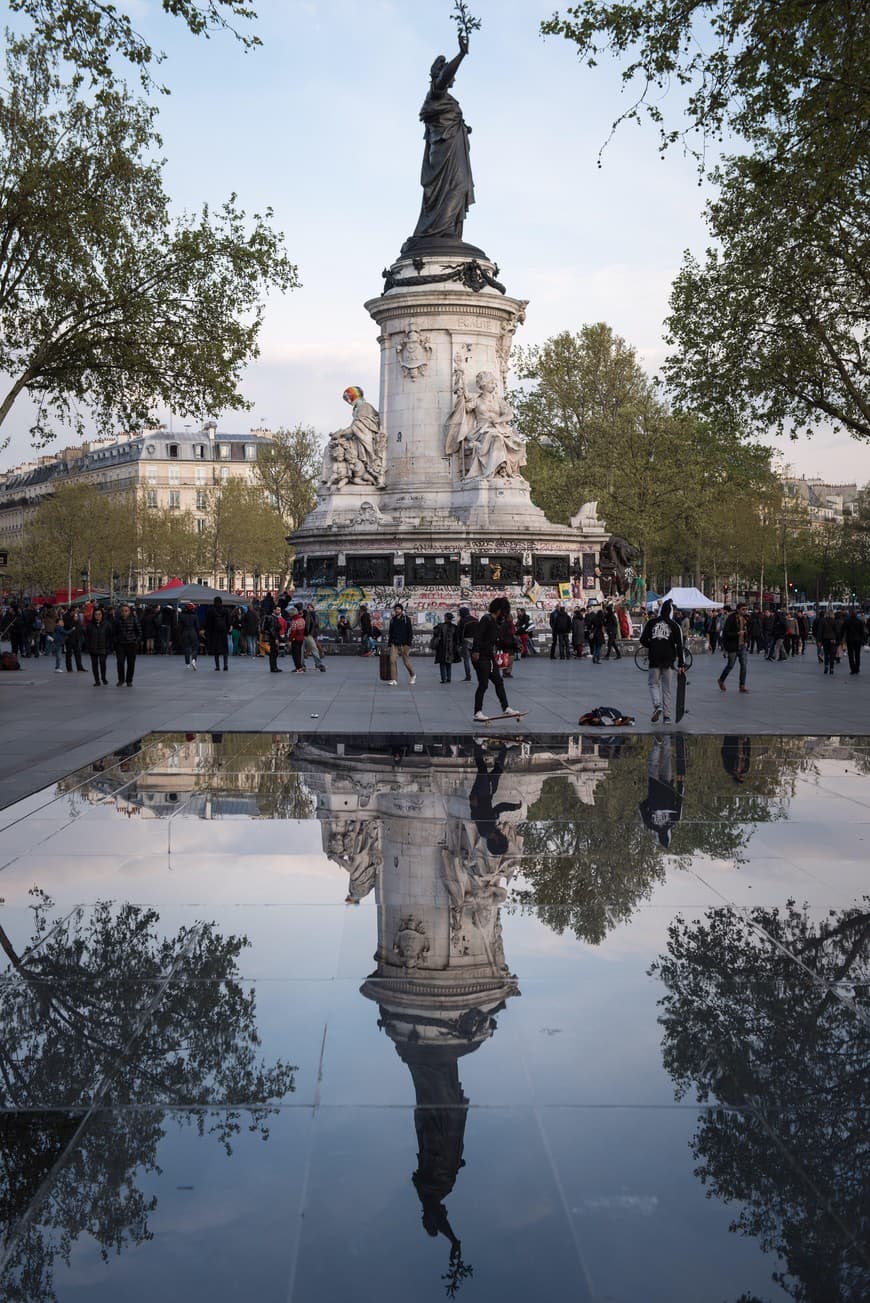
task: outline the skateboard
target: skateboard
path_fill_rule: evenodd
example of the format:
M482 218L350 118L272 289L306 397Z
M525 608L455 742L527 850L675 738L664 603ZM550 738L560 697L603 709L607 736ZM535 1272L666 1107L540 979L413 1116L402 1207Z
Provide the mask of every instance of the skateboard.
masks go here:
M676 704L675 715L676 722L680 722L686 712L686 674L677 674Z
M499 720L507 719L518 720L523 718L529 711L523 711L513 715L500 714L488 717L484 720L477 720L476 723L487 723Z

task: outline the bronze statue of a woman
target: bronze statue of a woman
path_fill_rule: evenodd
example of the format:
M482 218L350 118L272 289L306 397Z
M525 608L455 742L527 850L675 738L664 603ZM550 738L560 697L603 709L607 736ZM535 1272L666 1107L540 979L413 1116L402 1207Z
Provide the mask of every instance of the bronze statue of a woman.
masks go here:
M431 66L430 88L420 112L420 118L425 126L425 145L421 176L423 199L420 215L414 233L401 248L404 255L425 242L443 240L461 241L465 217L474 197L468 138L471 130L464 121L459 103L449 92L460 64L468 51L468 35L459 33L459 55L449 62L441 54Z

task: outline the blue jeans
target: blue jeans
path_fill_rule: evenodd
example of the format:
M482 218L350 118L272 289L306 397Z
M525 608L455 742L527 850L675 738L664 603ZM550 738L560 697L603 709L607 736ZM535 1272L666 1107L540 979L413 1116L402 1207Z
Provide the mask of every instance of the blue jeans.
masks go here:
M247 654L250 657L256 657L258 644L256 635L248 634L246 636Z
M740 687L745 686L747 672L748 654L746 646L741 646L736 651L727 653L727 663L725 668L719 676L719 681L722 682L727 678L737 660L740 664L739 681Z

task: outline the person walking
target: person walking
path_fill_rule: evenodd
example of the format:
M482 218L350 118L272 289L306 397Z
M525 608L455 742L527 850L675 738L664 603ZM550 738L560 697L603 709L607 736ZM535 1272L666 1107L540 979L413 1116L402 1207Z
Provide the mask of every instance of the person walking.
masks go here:
M833 614L828 608L824 608L820 613L815 623L814 632L817 644L822 650L824 662L824 675L833 675L836 662L838 639L838 632Z
M129 603L123 602L114 623L111 635L116 658L117 672L117 686L132 687L138 647L141 635L140 623Z
M463 664L465 681L470 681L472 676L471 671L472 667L470 657L471 643L478 621L471 613L468 607L462 606L459 610L459 618L457 631L458 637L458 648Z
M67 636L67 631L64 625L61 612L59 610L53 634L53 646L55 661L55 673L64 673L64 669L61 665L61 660L64 656L65 644Z
M63 618L63 626L66 632L66 636L64 645L66 672L72 672L72 662L75 658L77 672L86 672L82 660L82 648L84 631L80 614L69 607Z
M867 630L864 619L853 605L850 609L843 626L843 636L848 656L850 675L856 675L860 673L860 665L861 651L867 639Z
M777 608L773 615L770 636L770 645L767 657L767 661L787 660L788 656L785 647L785 642L788 632L788 618L786 614L781 608Z
M278 647L279 643L281 618L279 614L280 608L274 610L263 620L263 630L268 644L269 654L269 673L283 672L278 665Z
M735 663L739 661L739 693L749 693L746 685L749 636L749 624L745 602L738 602L735 611L731 612L725 620L722 632L722 646L728 660L717 681L721 691L727 691L725 682Z
M496 655L502 635L505 622L510 615L510 603L506 597L497 597L490 602L488 612L479 621L474 637L471 655L477 678L477 686L474 699L474 720L485 722L488 718L483 712L483 704L488 686L492 682L504 715L514 717L522 713L509 707L502 677L496 661Z
M309 603L304 615L305 623L305 633L303 645L303 654L312 658L318 671L326 673L326 668L321 657L320 648L318 641L319 627L315 608L313 604Z
M707 635L710 653L715 654L718 645L720 625L720 617L718 612L712 612L707 615L706 624Z
M95 686L107 685L107 656L112 651L111 629L100 606L94 612L85 634L85 645L89 655Z
M584 612L581 607L575 606L572 616L572 624L571 641L574 654L576 658L582 658L584 654L585 632L586 624Z
M256 658L258 649L258 637L260 625L259 613L253 600L244 612L242 624L242 631L245 643L246 653L249 658Z
M619 647L619 625L618 618L611 603L605 609L603 620L603 627L607 643L607 652L604 660L610 659L612 651L617 659L621 659L621 651Z
M184 655L185 667L189 666L193 671L197 671L197 659L199 648L199 628L195 604L187 603L178 620L181 649Z
M516 630L521 643L523 659L529 656L537 656L538 652L535 642L535 628L533 620L525 608L519 608L516 623Z
M592 655L592 663L596 665L600 664L601 652L605 642L604 617L601 607L593 608L587 613L586 626L586 635Z
M572 629L571 619L562 602L558 602L549 619L552 636L551 640L550 659L555 659L557 648L560 661L570 659L569 646L569 639Z
M660 613L651 617L647 622L640 637L640 644L647 648L649 657L648 684L653 707L652 723L662 718L664 723L672 723L672 706L675 681L674 667L676 662L679 674L685 672L683 641L681 630L672 617L672 601L668 599L663 602Z
M462 658L459 648L459 636L452 612L446 612L442 621L436 626L431 639L431 646L434 653L434 660L440 671L440 680L442 684L450 683L452 678L452 665L460 662Z
M409 655L413 640L413 632L411 622L400 603L395 603L388 630L388 643L391 676L388 685L397 687L397 664L400 656L409 676L409 683L412 687L417 680Z
M211 607L207 609L205 624L206 650L214 659L214 671L219 671L221 667L220 662L223 661L223 670L228 671L229 616L220 596L216 596Z
M373 622L371 614L366 603L360 603L359 622L361 647L360 656L371 656L375 650L376 644L373 635Z
M288 640L294 667L293 673L305 673L303 647L305 636L305 622L304 609L301 604L296 604L292 611L290 620Z

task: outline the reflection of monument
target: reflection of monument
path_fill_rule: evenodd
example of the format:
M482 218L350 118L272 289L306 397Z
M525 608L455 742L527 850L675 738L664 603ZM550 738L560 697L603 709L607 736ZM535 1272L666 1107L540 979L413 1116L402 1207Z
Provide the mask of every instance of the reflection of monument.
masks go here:
M460 1279L465 1271L457 1228L451 1225L446 1204L462 1165L468 1102L460 1082L459 1059L478 1050L496 1031L496 1016L520 990L505 960L500 915L509 882L521 866L523 851L522 821L554 769L576 781L578 799L587 793L588 778L603 767L594 756L576 760L577 773L548 753L538 757L505 744L468 742L442 757L378 754L329 754L328 747L345 749L345 743L321 738L297 745L295 756L304 761L307 782L314 793L325 853L349 873L349 901L358 901L374 890L377 925L376 967L363 984L361 993L379 1005L379 1022L409 1070L414 1085L418 1162L412 1180L421 1204L423 1227L430 1236L444 1235L450 1245L450 1278Z
M397 261L386 270L383 293L365 305L379 328L381 386L376 408L355 385L344 393L355 409L351 425L330 435L315 508L294 537L297 558L294 579L301 590L375 586L384 603L400 588L408 599L424 592L429 611L503 590L517 598L532 583L540 585L544 600L557 598L556 583L574 581L578 597L595 594L598 552L607 535L593 513L579 514L570 526L552 525L532 502L523 471L526 462L525 441L506 399L510 350L516 327L523 322L526 302L507 296L496 266L481 249L464 242L463 223L474 197L467 125L450 89L468 47L462 36L459 54L449 62L441 55L431 68L428 93L420 113L425 132L421 214Z

